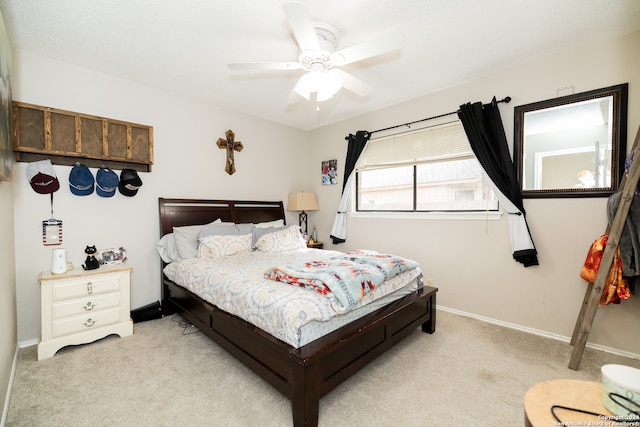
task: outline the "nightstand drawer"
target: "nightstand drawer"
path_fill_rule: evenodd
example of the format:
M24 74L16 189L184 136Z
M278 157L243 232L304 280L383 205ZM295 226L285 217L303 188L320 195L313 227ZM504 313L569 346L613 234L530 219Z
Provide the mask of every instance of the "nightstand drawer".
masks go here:
M59 302L53 304L53 318L57 319L69 316L85 314L89 315L100 310L121 305L121 292L119 291L97 295L93 295L82 298Z
M72 298L119 290L121 289L121 277L112 275L104 277L97 276L70 281L53 285L53 300L56 301Z
M116 307L109 309L100 311L93 313L89 313L84 316L75 316L53 321L53 338L60 336L88 330L95 329L108 325L117 323L121 321L121 311L120 307Z

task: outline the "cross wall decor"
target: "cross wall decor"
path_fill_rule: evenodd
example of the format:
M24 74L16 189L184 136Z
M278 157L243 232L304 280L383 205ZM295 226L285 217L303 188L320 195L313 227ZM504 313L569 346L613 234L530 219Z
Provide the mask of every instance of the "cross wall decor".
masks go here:
M225 133L226 138L219 138L217 141L217 146L221 149L226 149L227 156L226 157L226 165L225 170L230 176L236 171L235 167L234 154L234 150L240 152L244 147L240 141L235 141L235 133L231 130L227 130Z

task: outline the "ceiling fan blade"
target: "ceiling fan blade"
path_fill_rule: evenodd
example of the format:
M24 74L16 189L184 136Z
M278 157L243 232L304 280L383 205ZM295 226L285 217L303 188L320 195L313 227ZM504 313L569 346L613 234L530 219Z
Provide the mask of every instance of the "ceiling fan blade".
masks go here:
M301 64L297 62L238 62L234 63L228 63L228 68L235 70L296 70L302 68Z
M334 65L339 66L352 63L389 52L403 48L406 42L404 34L399 33L383 37L359 44L338 51L332 54L331 59Z
M360 96L366 96L370 94L373 90L371 86L359 79L339 69L333 69L328 72L337 75L342 81L342 87Z
M297 103L303 99L305 99L294 90L292 90L289 95L288 95L286 104L288 105L292 105Z
M285 1L283 4L283 9L291 27L292 31L301 51L312 49L315 50L319 50L318 36L317 35L305 3L298 1Z

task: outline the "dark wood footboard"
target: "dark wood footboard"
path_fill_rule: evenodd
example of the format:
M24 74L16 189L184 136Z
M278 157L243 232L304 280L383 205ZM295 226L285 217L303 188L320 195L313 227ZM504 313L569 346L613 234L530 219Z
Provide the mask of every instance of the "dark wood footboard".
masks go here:
M238 317L222 311L183 288L166 279L163 306L172 308L281 392L291 399L292 405L294 426L314 426L318 425L319 402L321 398L366 365L419 327L425 332L433 333L435 329L436 288L425 287L321 338L297 349L285 343Z

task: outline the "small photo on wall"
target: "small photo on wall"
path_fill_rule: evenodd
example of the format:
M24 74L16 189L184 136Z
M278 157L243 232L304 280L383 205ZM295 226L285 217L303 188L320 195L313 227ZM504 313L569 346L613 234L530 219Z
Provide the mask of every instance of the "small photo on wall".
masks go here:
M333 159L335 160L322 161L322 185L332 185L337 184L337 159Z

